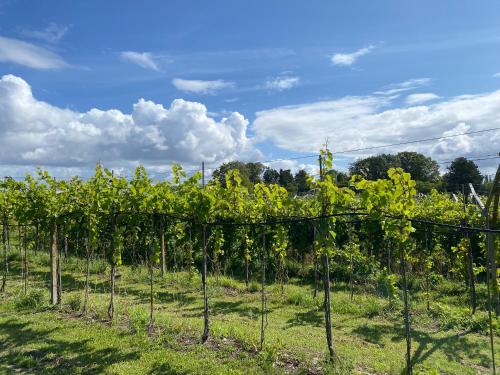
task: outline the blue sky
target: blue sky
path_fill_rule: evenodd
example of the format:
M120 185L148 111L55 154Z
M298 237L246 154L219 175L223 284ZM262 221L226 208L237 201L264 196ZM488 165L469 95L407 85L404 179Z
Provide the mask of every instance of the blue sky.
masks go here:
M332 150L336 151L500 127L500 2L496 1L342 2L322 1L150 1L134 2L112 1L42 1L0 0L0 78L0 110L7 114L0 122L3 141L0 159L4 173L20 173L41 164L59 173L85 173L98 159L126 172L140 161L155 171L164 171L173 160L194 168L202 159L213 165L232 159L263 160L313 154L327 137ZM344 154L336 160L338 168L346 168L353 159L378 152L419 151L443 161L462 155L473 157L496 154L500 144L499 130L403 147ZM275 162L274 167L313 168L311 159ZM497 159L481 162L481 168L491 174ZM105 113L91 112L95 107Z

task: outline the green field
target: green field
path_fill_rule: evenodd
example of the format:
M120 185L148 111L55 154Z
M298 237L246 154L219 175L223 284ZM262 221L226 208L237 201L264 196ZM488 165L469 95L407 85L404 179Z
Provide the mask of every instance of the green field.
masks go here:
M48 256L44 254L31 255L28 295L24 296L22 285L19 253L11 253L10 276L0 307L0 369L2 373L72 374L85 373L105 374L276 373L400 374L404 367L405 343L400 300L389 301L366 288L358 287L352 301L345 286L337 284L332 285L332 317L336 362L333 368L327 364L321 303L323 295L314 300L311 285L301 285L291 280L282 293L279 285L268 285L269 312L265 348L259 351L260 305L259 283L253 282L247 290L244 283L227 277L209 278L209 289L211 320L211 337L207 343L201 345L203 303L200 276L186 272L170 273L164 277L155 274L155 331L149 336L146 329L149 319L149 290L147 268L120 267L117 282L117 318L112 326L106 321L108 281L106 266L103 262L93 262L91 279L90 310L87 316L79 315L83 298L84 262L73 257L63 264L63 309L48 306ZM415 373L448 374L491 374L491 363L487 332L487 315L482 308L472 318L465 307L467 295L463 287L446 282L431 293L431 308L428 312L423 294L412 294L413 360ZM498 321L495 321L496 355L500 357ZM485 292L480 285L479 295Z

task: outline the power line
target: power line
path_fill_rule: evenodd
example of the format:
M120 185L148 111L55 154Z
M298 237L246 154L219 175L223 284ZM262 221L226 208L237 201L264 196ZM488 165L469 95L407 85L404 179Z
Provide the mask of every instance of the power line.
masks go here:
M405 145L436 140L445 139L451 138L464 135L476 134L481 133L492 131L500 130L500 126L496 128L492 128L474 131L454 134L452 135L436 137L402 142L383 145L352 149L339 151L337 152L332 152L332 154L339 154L353 152L377 149L395 146Z

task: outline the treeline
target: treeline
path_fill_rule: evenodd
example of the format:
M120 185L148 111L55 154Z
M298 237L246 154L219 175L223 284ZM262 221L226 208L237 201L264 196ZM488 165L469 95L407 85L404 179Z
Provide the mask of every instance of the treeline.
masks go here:
M488 182L481 174L478 167L474 162L463 157L457 158L450 163L445 174L440 174L439 163L431 158L416 152L401 152L396 154L382 154L360 159L351 164L348 171L344 172L333 169L328 171L339 185L346 185L352 175L358 175L368 180L387 179L387 171L391 168L402 168L405 172L409 173L416 182L416 190L421 193L428 193L433 189L451 192L462 192L462 186L472 183L480 189L487 190ZM311 190L308 181L312 176L304 168L293 174L290 169L274 169L259 162L255 163L246 163L239 161L233 161L222 165L214 171L213 178L219 180L221 184L225 184L225 176L228 171L238 169L244 185L248 187L261 182L268 184L277 184L287 189L288 193L301 195Z

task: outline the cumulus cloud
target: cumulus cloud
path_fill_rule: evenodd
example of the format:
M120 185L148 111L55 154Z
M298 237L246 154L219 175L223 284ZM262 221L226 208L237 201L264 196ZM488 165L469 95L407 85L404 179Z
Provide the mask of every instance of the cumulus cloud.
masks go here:
M273 142L280 148L296 152L316 152L328 137L330 148L335 152L360 148L379 146L387 144L461 133L467 130L478 130L500 127L500 90L484 94L460 96L433 104L414 107L392 108L392 99L386 96L372 95L357 97L346 97L335 100L280 107L269 110L258 112L252 128L259 142ZM421 152L438 160L446 160L465 155L480 155L496 153L500 146L500 130L451 138L443 138L438 141L419 143L397 147L379 149L380 152L394 152L405 150ZM366 156L374 151L365 151L365 153L355 152L346 153L352 157Z
M415 93L417 94L412 94L408 95L405 101L407 105L416 105L435 100L440 98L439 96L433 93Z
M234 82L227 81L221 80L190 80L178 78L173 78L172 83L178 90L191 93L201 93L203 94L212 93L219 90L234 87Z
M331 61L334 65L349 66L353 64L361 57L371 52L375 47L373 44L368 46L360 49L354 52L350 53L336 53L331 57Z
M79 112L58 107L36 99L28 83L16 76L6 74L0 80L0 163L20 167L37 165L70 168L90 169L98 161L127 168L140 163L165 169L172 162L180 162L186 165L196 165L203 161L210 163L219 163L233 159L253 159L261 156L247 136L248 120L238 112L231 113L218 121L209 116L206 107L200 103L176 99L168 107L143 99L134 104L132 112L128 114L115 109L106 110L92 109L86 112Z
M152 53L148 52L123 51L120 55L121 59L124 61L130 62L139 66L145 69L149 69L158 71L159 69L158 65Z
M299 83L299 77L285 75L281 75L272 79L268 79L265 84L264 88L271 91L282 91L290 89L298 85Z
M69 65L57 54L47 49L17 39L4 37L0 36L0 62L14 63L36 69L45 70L60 69Z
M28 38L32 38L41 40L47 42L52 43L56 43L60 41L64 36L68 32L69 28L68 26L62 26L52 22L51 21L45 29L41 30L35 30L25 29L21 31L21 35Z

